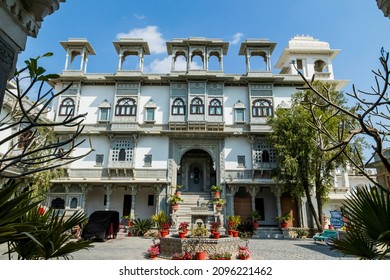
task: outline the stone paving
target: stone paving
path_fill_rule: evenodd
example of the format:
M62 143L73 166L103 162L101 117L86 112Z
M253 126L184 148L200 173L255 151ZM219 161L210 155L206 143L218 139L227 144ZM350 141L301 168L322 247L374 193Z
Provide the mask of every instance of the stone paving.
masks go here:
M252 255L251 259L258 260L323 260L356 259L353 257L343 256L336 252L330 250L328 246L320 244L315 244L311 238L305 239L249 239L249 249ZM149 258L146 255L146 251L153 242L151 238L135 237L128 237L123 234L118 234L117 239L109 239L105 242L95 242L94 247L88 250L84 250L73 253L71 259L78 260L144 260ZM0 260L8 260L8 255L2 254L7 250L4 244L0 246ZM242 241L242 245L245 245L245 241ZM13 260L17 257L13 255Z

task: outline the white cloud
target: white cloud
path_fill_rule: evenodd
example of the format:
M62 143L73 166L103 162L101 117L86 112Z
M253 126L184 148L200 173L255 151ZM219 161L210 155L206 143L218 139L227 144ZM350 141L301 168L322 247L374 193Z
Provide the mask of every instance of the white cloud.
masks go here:
M171 70L171 56L168 56L161 60L160 59L156 59L152 61L149 65L145 67L145 72L152 73L169 73Z
M232 45L238 44L241 40L244 35L245 34L243 34L239 32L237 32L237 33L233 35L233 40L231 42Z
M162 37L162 34L158 31L158 27L156 26L148 26L144 28L134 29L131 30L127 33L121 33L117 34L116 38L138 38L142 39L148 43L151 54L155 54L166 53L166 48L165 41Z

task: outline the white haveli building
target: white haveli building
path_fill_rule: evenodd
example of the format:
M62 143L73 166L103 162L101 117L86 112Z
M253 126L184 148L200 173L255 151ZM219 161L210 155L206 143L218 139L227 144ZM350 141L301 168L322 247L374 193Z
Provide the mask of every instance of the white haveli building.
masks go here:
M75 154L82 154L90 149L89 142L94 150L83 159L66 166L65 177L53 180L54 185L48 196L47 204L71 210L84 209L88 215L97 210L116 210L122 215L129 215L145 218L162 210L171 212L167 198L173 191L170 186L183 185L182 196L184 200L177 212L180 221L191 221L190 214L200 205L207 205L209 212L214 214L210 186L219 185L223 187L222 197L226 200L223 215L241 215L244 219L250 216L253 210L257 210L262 218L261 225L276 225L275 217L291 210L294 217L294 226L313 226L304 199L296 202L283 192L283 188L272 180L271 173L275 166L275 152L265 138L270 129L266 121L278 106L289 106L291 95L304 83L290 63L293 59L298 67L309 78L316 72L317 79L329 81L341 89L347 81L335 80L332 63L339 50L331 49L328 43L306 36L297 36L291 39L276 64L279 74L272 73L271 58L276 43L262 39L249 39L241 43L239 53L246 64L246 74L224 74L223 63L230 44L219 39L198 38L176 39L166 43L168 53L172 58L172 68L169 74L151 74L143 72L144 57L150 53L148 43L140 39L121 39L113 44L119 56L118 72L110 74L93 74L87 72L87 63L90 56L96 53L87 39L71 39L60 43L66 51L65 70L53 84L57 92L72 83L71 87L54 103L53 110L56 120L64 119L68 113L75 114L87 113L83 135L88 141L76 149ZM328 205L329 209L340 206L340 200L352 186L348 177L340 173L336 179L334 192ZM125 69L125 60L137 58L137 69ZM74 128L65 127L55 132L65 138ZM197 67L192 63L197 59Z

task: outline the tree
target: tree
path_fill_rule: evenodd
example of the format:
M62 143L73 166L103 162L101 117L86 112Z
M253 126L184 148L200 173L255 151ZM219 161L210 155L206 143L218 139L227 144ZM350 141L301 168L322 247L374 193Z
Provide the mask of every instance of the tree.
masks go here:
M26 67L16 72L13 81L17 90L6 89L9 98L5 100L4 106L9 106L9 113L5 114L0 121L0 133L5 136L0 139L0 145L10 146L8 150L0 156L0 178L3 183L0 187L0 244L8 241L10 251L17 252L20 258L27 259L44 259L65 257L72 252L90 247L89 242L79 241L69 243L69 236L67 231L73 226L81 223L86 220L85 214L80 212L75 213L65 221L64 216L59 216L57 211L50 209L42 216L37 207L42 201L42 197L36 195L30 185L23 185L24 178L33 179L33 185L47 184L52 176L57 173L59 168L83 157L90 153L92 149L85 154L73 157L72 153L75 148L82 144L84 140L77 142L76 138L82 133L85 115L73 115L71 111L63 121L54 122L46 118L53 100L69 88L54 93L52 88L45 90L45 86L50 79L56 79L59 75L45 74L46 70L38 64L38 60L53 55L49 53L42 56L25 61ZM74 127L75 132L65 140L54 137L55 128L60 126ZM30 101L29 96L36 88L38 97ZM29 78L27 89L22 89L21 83Z
M385 144L389 142L390 130L390 101L388 91L390 74L389 67L389 53L382 49L379 60L382 66L382 70L372 71L375 79L375 86L372 86L370 91L357 90L353 85L353 92L345 94L353 99L356 103L353 107L349 108L341 106L333 99L328 88L316 85L314 81L314 74L311 81L307 80L302 73L297 71L306 84L303 90L310 90L319 98L307 102L307 107L310 111L312 116L312 124L316 129L322 139L326 139L326 141L318 142L318 146L322 151L329 152L334 152L333 161L342 155L348 158L349 162L370 180L376 187L383 188L380 184L371 178L365 167L373 158L376 154L388 172L390 172L390 163L384 154L384 150ZM361 149L355 147L355 140L360 137L365 137L369 141L374 152L371 157L364 161L364 157ZM320 108L324 106L331 108L333 112L328 118L324 119L315 112L316 108ZM330 122L338 118L342 119L336 132L329 127ZM354 157L348 152L348 148L352 149Z
M332 160L333 154L329 152L326 153L318 149L316 143L326 141L321 135L316 133L316 128L309 123L312 118L311 111L307 110L303 105L316 99L316 95L311 90L299 91L293 95L293 101L290 109L280 108L276 110L275 117L270 119L270 123L272 130L270 137L272 143L277 152L277 158L279 167L276 171L277 180L285 184L287 191L294 197L298 198L305 196L307 200L310 211L318 229L322 232L323 226L323 204L329 192L329 189L332 184L332 172L337 166L342 164L342 157L336 161ZM313 111L323 119L328 118L333 112L326 106L319 106ZM339 92L333 90L329 92L341 107L346 102ZM334 130L336 129L340 118L332 118L332 121L327 125ZM313 204L311 192L314 188L317 205L317 211ZM332 85L320 83L329 89Z
M316 102L311 101L307 103L312 116L312 124L317 130L319 136L327 140L326 142L317 142L318 147L325 152L333 152L334 154L331 160L336 160L341 156L347 157L350 163L369 179L373 183L374 187L359 189L353 191L349 199L343 203L343 214L346 219L347 234L344 239L334 241L331 248L345 254L358 256L362 259L380 259L390 252L390 191L370 177L365 167L372 159L376 155L387 171L390 173L390 164L384 153L384 148L389 140L390 101L388 91L390 74L389 67L389 53L382 49L379 60L383 68L373 72L376 86L372 86L370 91L356 90L354 85L352 93L346 93L357 103L351 108L345 108L335 103L326 89L317 87L314 81L314 75L310 82L300 73L301 77L306 83L305 89L311 89L321 101L334 112L328 119L322 119L313 109L323 106ZM362 136L372 141L371 147L375 153L364 163L361 149L355 147L354 140ZM329 130L328 122L341 116L343 120L336 131ZM353 153L348 152L349 148Z
M66 91L71 85L58 92L54 93L52 88L46 90L45 86L50 79L58 78L60 76L53 74L45 74L46 70L37 64L40 58L52 56L50 52L41 57L33 58L24 62L27 66L17 71L12 80L16 87L16 92L9 89L5 92L10 95L10 111L0 121L0 132L8 136L0 139L0 145L7 145L11 143L10 147L6 153L0 157L0 176L3 178L18 178L38 172L48 170L53 170L82 158L87 155L72 156L72 151L86 140L76 141L77 137L81 134L84 127L82 123L87 114L73 115L73 112L68 114L64 120L55 122L48 119L45 115L49 112L52 101ZM62 139L54 137L54 132L57 127L74 127L75 131L72 136L66 139ZM37 90L37 97L35 101L30 101L29 96L35 89ZM27 79L31 80L26 89L21 88L21 83ZM11 168L16 168L18 172L12 173L5 172Z

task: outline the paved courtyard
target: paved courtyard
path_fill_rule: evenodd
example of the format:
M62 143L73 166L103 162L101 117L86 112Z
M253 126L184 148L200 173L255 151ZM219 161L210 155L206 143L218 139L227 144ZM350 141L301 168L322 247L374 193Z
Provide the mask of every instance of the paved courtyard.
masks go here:
M249 239L249 248L252 254L252 259L259 260L322 260L355 259L352 257L345 257L336 252L330 250L328 246L316 244L310 239ZM94 242L94 248L87 250L83 250L72 254L72 259L77 260L140 260L147 259L146 254L146 250L152 243L152 238L132 237L127 237L120 233L116 239L110 239L105 242ZM0 260L7 260L8 256L2 254L7 250L4 244L0 246ZM244 240L241 245L245 245ZM13 255L13 259L17 258Z

